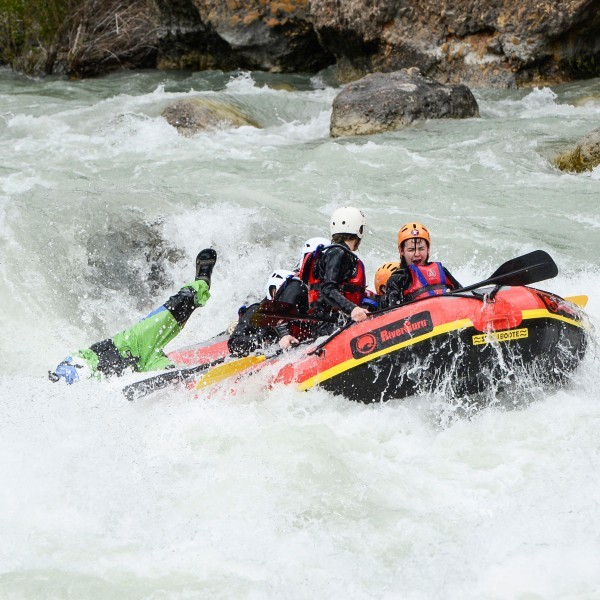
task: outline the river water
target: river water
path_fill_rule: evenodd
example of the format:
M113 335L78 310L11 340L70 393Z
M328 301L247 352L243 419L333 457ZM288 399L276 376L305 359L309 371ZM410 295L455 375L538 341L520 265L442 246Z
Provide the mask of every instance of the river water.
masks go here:
M591 349L571 385L559 390L523 389L508 399L465 415L460 406L440 396L368 406L351 403L321 390L265 389L251 379L233 393L224 386L205 399L176 388L130 403L121 396L122 381L50 384L45 373L71 351L114 334L149 312L192 277L197 250L212 245L219 253L210 302L195 314L170 349L216 335L230 323L241 303L258 299L271 268L292 268L304 238L327 235L329 213L345 203L364 208L369 225L360 251L371 277L379 263L396 258L395 237L400 225L414 218L427 224L433 236L432 256L443 261L464 285L482 280L508 259L538 248L550 252L560 268L558 277L539 286L562 295L588 294L591 323L600 318L600 170L581 175L561 174L550 165L553 156L600 124L600 80L533 90L476 92L481 119L424 122L395 133L369 137L329 139L330 106L337 91L329 72L313 77L236 73L125 73L90 81L28 80L0 71L0 525L0 599L361 598L600 598L600 366L593 332ZM261 125L182 138L159 114L169 102L197 95L233 104Z

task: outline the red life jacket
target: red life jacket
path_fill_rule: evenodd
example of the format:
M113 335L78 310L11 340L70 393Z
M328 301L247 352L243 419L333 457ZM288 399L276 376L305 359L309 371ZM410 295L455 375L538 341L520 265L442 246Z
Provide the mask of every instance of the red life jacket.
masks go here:
M437 262L433 262L426 265L411 265L408 267L412 276L412 282L408 289L403 293L405 301L411 301L416 299L425 295L433 296L447 294L452 285L448 282L441 263Z
M363 299L366 288L366 280L364 264L344 244L334 244L326 247L339 246L352 255L356 262L351 278L341 283L339 287L341 293L351 302L359 306ZM306 283L309 289L309 306L312 306L320 298L320 288L322 281L316 276L316 267L319 259L325 249L320 247L311 253L306 255L300 270L301 279Z

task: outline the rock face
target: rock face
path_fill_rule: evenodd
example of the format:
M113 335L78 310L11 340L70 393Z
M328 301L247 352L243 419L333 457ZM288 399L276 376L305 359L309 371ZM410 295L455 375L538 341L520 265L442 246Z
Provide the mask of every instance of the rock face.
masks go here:
M8 8L30 7L26 16L10 13L7 22L18 24L0 31L0 58L23 70L84 76L99 74L120 68L136 68L251 69L279 72L314 72L336 63L339 81L349 82L372 72L391 72L415 66L424 74L443 83L465 83L471 86L510 87L556 83L600 75L600 0L384 0L129 0L81 0L49 33L44 18L27 2L6 3ZM40 28L47 32L43 40L39 34Z
M224 70L235 69L235 63L228 44L207 24L202 20L198 9L192 0L155 0L160 13L162 26L158 33L157 46L158 50L157 67L161 69L191 69L200 70L220 68Z
M374 73L346 86L334 99L330 127L331 136L375 134L399 129L418 119L463 118L479 116L479 108L471 91L465 85L447 86L422 76L416 67L387 74Z
M196 98L187 100L179 100L168 106L163 110L162 115L172 126L176 127L179 133L188 137L202 131L244 126L245 125L258 127L257 123L250 119L237 107L208 99L204 98Z
M278 72L315 72L336 62L333 55L321 45L309 17L306 0L288 0L277 2L268 2L263 0L156 0L164 23L159 48L158 67L163 68L184 68L233 70L237 68Z
M407 0L343 0L310 0L311 17L322 44L336 56L340 80L348 81L373 71L392 71L413 66L439 81L501 87L557 82L600 75L600 0L571 0L564 2L549 0L420 0L411 2Z
M276 1L252 0L194 0L201 18L206 23L228 44L239 67L277 72L296 72L301 71L314 72L334 63L334 56L320 44L312 24L308 10L308 0L286 0Z
M557 157L554 161L555 166L564 171L578 172L589 171L600 165L600 128L597 128L580 140L571 151L565 153Z

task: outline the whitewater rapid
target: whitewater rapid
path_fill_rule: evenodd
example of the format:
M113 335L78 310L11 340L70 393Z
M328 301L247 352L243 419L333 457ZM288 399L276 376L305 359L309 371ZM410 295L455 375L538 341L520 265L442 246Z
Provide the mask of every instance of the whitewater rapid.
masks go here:
M600 314L600 171L577 175L560 173L550 165L553 156L599 125L600 80L540 89L513 91L475 91L482 118L463 121L431 121L377 137L329 139L330 105L337 91L329 72L312 78L242 73L127 73L92 81L26 80L0 70L0 534L0 599L198 598L600 598L600 417L597 327ZM196 313L171 348L205 339L227 328L242 303L257 299L272 268L293 268L305 238L327 234L329 213L344 203L364 208L369 226L360 251L370 277L381 263L395 258L395 236L400 225L413 218L426 223L432 232L434 253L464 285L487 278L505 260L539 248L553 255L560 275L538 286L561 295L586 294L593 328L590 351L571 386L558 390L525 389L489 407L471 411L440 395L370 406L355 404L317 389L304 393L291 388L266 389L251 378L233 393L224 385L207 399L176 388L130 403L121 396L122 381L51 385L45 373L71 351L112 335L148 313L193 277L193 261L199 249L210 246L219 252L209 304ZM159 115L168 102L198 95L234 103L262 125L183 138Z

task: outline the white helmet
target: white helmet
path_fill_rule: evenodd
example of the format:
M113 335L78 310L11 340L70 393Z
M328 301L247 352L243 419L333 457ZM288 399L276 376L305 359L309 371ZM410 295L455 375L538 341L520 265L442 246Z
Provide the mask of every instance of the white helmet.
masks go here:
M336 210L332 215L330 225L331 235L344 233L357 235L359 239L362 239L366 223L366 219L362 211L353 207L343 207Z
M275 294L280 287L289 276L295 276L293 272L288 270L278 269L273 272L270 276L267 281L264 289L265 293L265 297L270 300ZM271 292L271 288L275 287L275 290Z
M304 243L300 257L299 264L302 265L304 258L307 254L312 252L317 249L318 246L326 246L330 245L330 241L326 238L322 237L315 237L309 239Z

